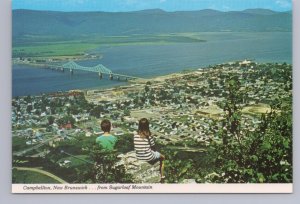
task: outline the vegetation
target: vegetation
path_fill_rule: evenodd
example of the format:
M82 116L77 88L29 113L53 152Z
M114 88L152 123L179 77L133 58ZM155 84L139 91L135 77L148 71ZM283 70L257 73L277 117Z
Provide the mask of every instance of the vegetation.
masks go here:
M59 142L59 145L55 147L49 147L50 153L45 158L39 157L14 156L13 161L13 167L33 167L42 166L44 170L52 173L70 183L131 183L131 177L125 173L124 166L115 164L118 162L117 154L124 153L133 150L133 139L132 135L123 135L119 140L116 146L116 152L106 152L100 149L99 145L95 145L96 136L89 137L81 136L77 136L70 140L66 140ZM13 173L13 182L18 183L25 181L28 183L32 183L36 182L34 176L31 176L31 172L20 172L15 170ZM70 161L70 163L64 163L64 161ZM42 178L42 181L46 180ZM36 177L37 179L41 177Z
M50 177L37 172L32 171L22 170L13 169L12 172L13 177L12 178L12 182L15 183L21 183L30 184L43 183L41 184L48 183L54 184L57 183L61 183L56 180Z
M87 175L91 175L92 184L93 183L130 183L132 182L132 178L130 175L126 174L125 169L123 165L118 165L117 152L112 152L104 151L100 149L97 147L98 148L94 148L91 152L92 158L95 163L94 167L92 169Z
M90 43L84 43L74 42L70 41L70 42L47 43L39 44L41 43L34 43L27 46L17 46L13 48L13 57L44 57L53 56L51 57L60 56L73 56L82 55L87 51L96 48L98 45Z
M118 137L118 140L116 144L116 148L118 152L122 153L126 153L130 151L134 150L133 135L134 134L125 134L120 137Z
M71 56L78 56L83 55L87 52L102 46L113 46L136 45L157 45L173 43L190 43L205 42L205 40L199 38L198 36L182 34L168 34L170 35L141 35L119 36L106 36L102 37L94 36L90 36L89 40L79 37L75 40L64 40L52 41L53 39L51 37L47 38L41 38L37 36L33 37L29 36L22 38L22 43L15 42L13 49L13 58L20 57L22 58L27 57L35 57L33 58L42 57L48 57ZM33 43L31 39L32 38L36 39Z
M276 100L272 101L270 111L260 115L259 123L254 130L243 128L243 121L242 108L248 104L242 103L246 93L241 88L241 83L237 76L228 76L225 80L225 84L227 96L221 105L224 111L223 118L221 121L214 121L210 126L210 130L215 133L216 138L221 138L221 142L212 141L207 148L207 153L200 155L192 156L187 153L177 151L161 146L161 150L167 157L165 168L166 168L167 182L175 183L181 181L185 178L195 178L197 182L228 183L290 183L293 181L292 174L293 169L292 152L292 94L291 67L280 68L277 65L273 70L269 70L267 77L272 79L282 76L279 80L283 82L286 91L286 95L276 96ZM265 75L266 69L261 69L261 74Z
M292 182L292 103L291 90L287 90L287 94L275 101L271 105L271 111L261 115L260 123L253 132L242 128L241 121L242 116L240 102L244 95L241 93L238 80L234 78L229 78L226 82L226 87L229 93L228 99L224 103L223 108L226 112L222 125L217 134L222 138L222 144L213 146L215 149L213 156L218 172L223 176L214 178L212 182L250 182L257 183ZM291 87L291 80L286 78L287 86ZM288 69L284 72L289 73Z
M87 38L94 35L101 36L109 36L139 34L144 35L166 33L195 32L218 32L222 31L245 32L252 32L287 31L291 31L291 20L292 16L291 13L274 12L272 15L264 15L263 11L253 12L249 15L249 11L231 12L223 12L212 10L177 12L167 12L159 10L150 10L135 12L65 12L18 10L13 10L13 41L23 41L19 38L41 36L44 40L49 37L53 40L64 39L72 39L75 37Z
M191 117L183 114L170 119L167 115L162 117L173 125L164 127L164 133L170 133L178 123L182 123L186 127L192 129L197 137L189 137L185 134L180 135L178 140L172 141L173 138L160 137L161 141L157 141L158 149L165 157L166 183L179 183L186 179L194 179L199 183L289 183L293 182L292 138L292 66L285 64L251 64L234 72L223 72L216 69L207 73L210 77L219 80L207 80L207 88L196 86L192 88L183 84L187 91L196 98L188 97L183 94L182 99L193 106L198 104L197 95L219 97L213 107L220 110L215 112L217 117L207 114L208 120L201 116ZM13 167L43 167L43 169L56 175L70 183L129 183L133 180L126 172L123 165L120 165L117 155L126 153L133 150L133 133L127 133L120 136L114 152L105 152L95 145L96 135L92 134L87 138L84 131L65 136L63 140L56 143L58 144L43 149L50 152L43 157L13 156ZM41 104L35 103L35 108L44 109L60 112L59 108L66 113L63 117L55 119L49 115L46 119L46 123L62 125L69 121L91 132L92 128L71 120L71 114L89 113L96 122L100 114L110 112L111 119L120 118L119 122L113 123L116 127L133 131L135 122L124 122L124 116L133 114L130 108L130 101L123 104L119 102L114 103L116 109L122 109L118 112L109 111L106 107L106 102L96 105L91 104L86 101L83 95L77 95L73 97L58 98L49 100L45 96L41 96ZM137 101L147 100L157 106L161 104L165 106L173 102L174 96L170 91L159 89L155 91L149 81L137 96L132 95L135 107L143 108L145 103ZM13 150L19 150L26 149L25 138L14 136L13 141ZM198 126L204 126L200 135L205 135L205 141L200 138L197 131L191 124L195 124L192 120L203 120ZM13 181L19 182L25 179L14 174ZM199 79L196 76L185 76L191 82ZM170 83L174 88L173 92L179 92L180 87L176 87L175 83ZM32 97L28 96L23 98L28 103L33 101ZM159 126L154 123L152 128ZM164 145L167 140L169 145ZM66 161L72 161L68 165ZM260 92L259 97L256 92ZM125 109L120 107L129 107Z
M12 137L12 147L14 151L19 151L24 149L28 147L27 146L26 143L27 139L23 137Z

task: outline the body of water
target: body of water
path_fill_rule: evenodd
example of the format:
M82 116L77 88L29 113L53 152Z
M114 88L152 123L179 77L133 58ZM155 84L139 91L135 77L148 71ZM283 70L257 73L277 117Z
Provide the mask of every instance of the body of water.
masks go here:
M207 40L206 42L192 43L181 43L158 45L101 46L92 52L101 54L103 58L95 60L81 61L77 63L84 66L93 66L100 63L107 67L116 73L147 78L178 72L187 69L196 69L210 65L239 60L252 59L258 62L283 62L292 63L292 33L288 32L282 32L274 33L268 32L266 33L203 33L199 34L199 38ZM111 81L107 77L99 81L97 73L80 72L76 71L73 76L68 72L62 72L36 68L25 65L13 65L13 96L33 95L50 92L61 91L66 91L72 89L105 88L124 84L127 82Z

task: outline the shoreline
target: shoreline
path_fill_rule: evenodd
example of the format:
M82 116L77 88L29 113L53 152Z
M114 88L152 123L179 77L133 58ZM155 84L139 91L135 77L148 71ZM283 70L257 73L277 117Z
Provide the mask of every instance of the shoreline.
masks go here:
M141 85L145 85L148 81L153 82L162 82L166 80L184 76L189 74L194 73L203 69L207 69L208 70L212 69L217 66L222 65L240 63L244 61L240 60L237 60L235 61L225 62L220 64L216 64L210 65L204 67L200 67L187 70L184 70L184 69L180 72L176 72L168 74L158 76L150 77L152 78L139 79L129 80L126 84L122 85L118 84L119 85L92 87L90 87L82 89L78 88L66 90L64 91L60 90L53 92L46 92L35 94L20 95L16 96L12 96L12 99L18 97L24 97L28 96L28 95L37 97L37 96L60 93L67 93L75 91L89 92L90 91L99 91L103 92L108 91L115 91L119 89L131 87L135 86L136 84ZM248 61L251 62L259 64L282 64L286 62L269 62L263 63L253 60ZM33 64L27 63L29 64L26 63L21 65L26 65L38 67L42 65L31 63ZM287 63L285 64L292 65L292 63ZM248 60L243 60L246 61Z

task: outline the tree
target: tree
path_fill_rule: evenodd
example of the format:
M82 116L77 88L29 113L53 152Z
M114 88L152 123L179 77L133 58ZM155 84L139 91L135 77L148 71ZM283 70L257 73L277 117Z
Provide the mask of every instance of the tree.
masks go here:
M95 164L91 170L91 173L88 174L92 176L91 179L92 183L132 183L132 177L126 173L125 169L123 165L117 165L117 163L119 159L117 157L117 153L113 151L106 151L102 150L97 146L92 149L90 153L91 157L93 160Z
M48 124L51 125L54 123L55 117L51 116L48 116L47 120L48 118Z
M147 85L145 85L145 91L147 94L150 90L149 86Z
M24 99L27 103L31 103L32 101L32 97L29 95L24 98Z
M91 108L90 115L98 118L100 117L100 113L104 111L103 107L101 106L98 106L94 107L92 110Z
M287 183L292 182L292 98L290 92L274 101L271 105L271 111L261 115L260 122L258 126L253 131L243 128L242 124L241 109L240 103L243 93L239 91L239 81L231 78L228 82L226 86L229 92L228 96L222 106L225 112L223 121L217 133L222 139L222 144L212 144L210 152L212 153L211 157L215 158L216 171L222 176L214 178L213 182L244 182L261 183L265 182L274 183Z
M68 115L67 115L62 118L57 120L58 125L64 125L68 123L71 123L72 127L74 125L76 121L75 120L72 116Z
M32 109L32 105L28 105L26 109L26 110L29 114L31 112L33 108Z
M221 107L226 114L222 122L222 130L220 130L220 133L222 137L223 144L225 147L228 143L228 139L236 138L239 143L241 139L240 130L241 108L241 103L244 96L242 92L240 90L241 85L239 81L237 76L234 76L227 78L225 82L225 92L228 92L227 100L220 104ZM228 138L228 137L232 137L233 138Z
M128 109L124 109L124 115L126 116L130 116L130 110Z

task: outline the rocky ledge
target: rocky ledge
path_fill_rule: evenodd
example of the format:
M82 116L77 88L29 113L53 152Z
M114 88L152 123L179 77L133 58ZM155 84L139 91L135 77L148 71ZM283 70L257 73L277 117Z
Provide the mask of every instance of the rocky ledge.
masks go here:
M134 183L159 183L160 181L159 162L156 162L156 163L152 165L147 162L142 161L138 160L134 151L132 151L125 154L121 154L117 157L121 159L117 164L118 165L124 165L125 169L128 174L132 175Z

